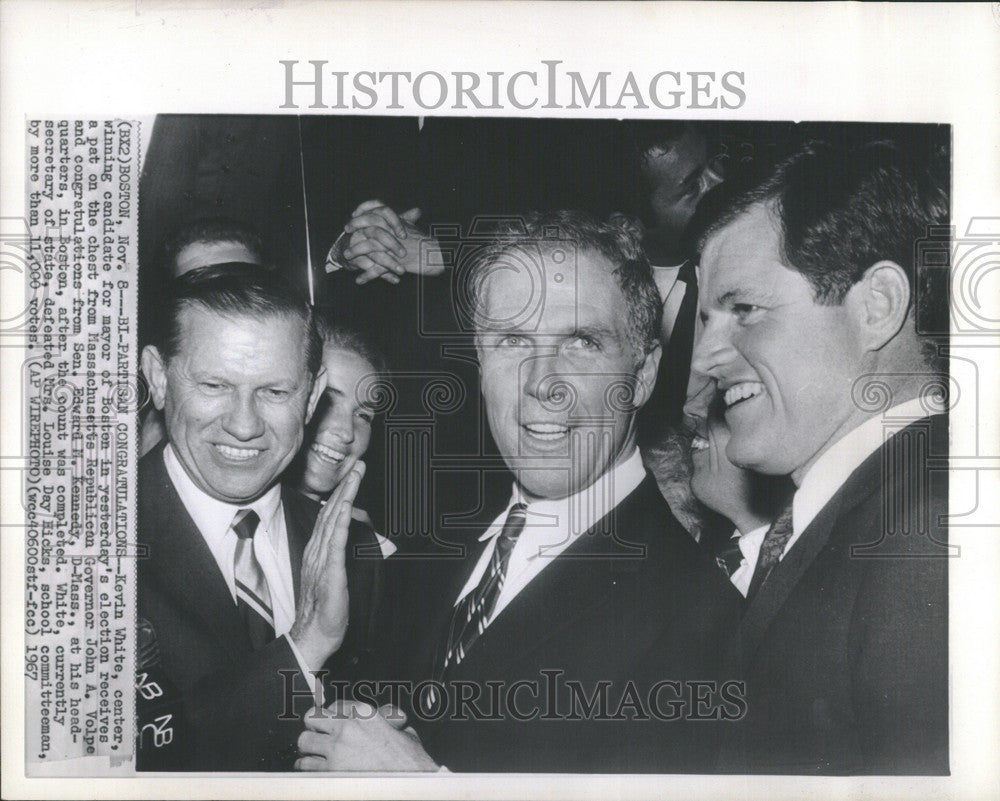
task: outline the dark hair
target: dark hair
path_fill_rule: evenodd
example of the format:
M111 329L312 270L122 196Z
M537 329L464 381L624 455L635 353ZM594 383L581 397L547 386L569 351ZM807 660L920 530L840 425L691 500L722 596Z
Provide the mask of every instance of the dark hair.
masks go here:
M612 214L605 223L586 212L570 210L559 210L550 212L532 212L523 216L506 220L497 226L495 237L477 256L466 279L474 309L479 309L482 270L505 254L530 246L557 246L560 241L568 241L581 250L589 250L604 256L613 266L613 274L625 299L628 312L626 326L630 343L638 355L643 356L651 351L659 341L662 307L649 263L641 244L641 235L638 226L622 214Z
M918 244L945 236L949 219L948 164L944 146L905 147L889 141L870 142L858 147L838 147L820 140L806 143L762 178L743 185L723 185L707 195L693 222L698 251L702 250L708 238L759 203L771 207L780 225L783 262L803 274L814 290L817 303L837 306L871 265L886 259L896 263L906 272L913 296L918 332L946 333L948 329L949 291L947 270L918 269ZM929 364L936 367L937 344L925 338L924 351Z
M706 123L680 120L634 120L627 123L627 127L634 157L641 161L647 160L656 151L669 151L689 132L696 133L704 137L709 145L715 145L714 129Z
M339 324L335 320L336 312L329 309L318 310L316 317L316 327L324 346L329 346L351 352L356 354L368 362L380 378L387 378L389 371L388 361L382 351L373 343L371 339L359 331Z
M250 225L234 220L221 217L196 219L187 223L177 230L163 246L163 263L166 267L168 274L172 274L175 267L176 259L183 249L195 243L233 242L242 245L255 259L262 266L269 267L260 235Z
M154 343L165 360L169 360L179 351L181 342L181 314L186 308L199 307L224 316L249 316L257 318L284 316L298 317L301 321L306 348L307 369L314 375L319 371L322 357L322 343L317 332L312 309L306 300L284 279L274 272L261 270L258 265L235 262L197 268L170 281L166 301L161 307L162 324L157 327L157 336Z

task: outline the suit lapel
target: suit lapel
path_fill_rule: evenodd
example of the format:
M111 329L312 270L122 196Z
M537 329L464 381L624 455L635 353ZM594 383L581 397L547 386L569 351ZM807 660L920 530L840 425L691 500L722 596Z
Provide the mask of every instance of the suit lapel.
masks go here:
M836 495L820 512L784 557L774 568L746 610L739 629L739 643L741 664L746 665L751 660L774 617L782 607L795 586L829 540L830 534L841 510L841 499Z
M423 662L429 669L427 675L435 673L443 663L451 621L455 611L455 601L482 555L489 541L478 542L474 540L469 549L469 555L463 560L456 562L455 567L444 578L441 601L430 623L429 636L423 639L428 647Z
M285 520L288 543L296 609L298 609L300 588L300 576L304 551L312 533L312 523L309 515L303 504L299 503L299 497L296 492L282 487L282 503Z
M646 479L620 504L552 561L521 590L490 624L483 637L503 641L515 633L519 648L510 650L498 661L495 653L490 653L489 674L497 675L516 662L529 658L547 643L570 629L593 609L605 603L613 590L615 580L622 574L639 569L643 561L620 540L635 529L634 518L649 491L659 493L648 474ZM474 647L458 669L459 675L466 670L474 672L482 660L484 649ZM613 514L611 527L604 525ZM611 530L617 537L603 533Z
M147 568L166 594L190 617L199 621L212 632L219 641L237 649L247 649L251 647L245 626L239 616L236 605L214 557L183 504L167 473L163 458L163 448L159 446L146 457L148 467L140 488L142 506L146 512L141 528L149 549Z
M820 512L774 569L746 611L739 629L737 646L742 666L749 665L770 624L802 577L829 541L838 520L883 488L884 481L883 470L887 448L891 447L891 438L869 456L854 472ZM932 417L932 424L947 427L947 419L944 415Z

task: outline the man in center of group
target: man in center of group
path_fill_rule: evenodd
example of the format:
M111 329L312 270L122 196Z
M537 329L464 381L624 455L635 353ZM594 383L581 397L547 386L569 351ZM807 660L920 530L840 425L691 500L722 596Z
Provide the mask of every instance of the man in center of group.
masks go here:
M738 596L673 517L641 461L636 443L636 413L648 397L659 364L659 299L640 242L622 221L598 222L583 215L564 212L526 220L499 235L470 273L483 398L490 428L515 482L506 503L467 542L465 559L414 565L400 581L402 603L396 605L385 649L401 658L393 675L418 687L407 711L415 731L381 715L307 716L308 731L299 739L300 769L417 770L584 772L697 771L712 765L714 728L703 719L692 724L688 682L713 678L719 647L736 619ZM702 708L699 712L718 720L721 711Z

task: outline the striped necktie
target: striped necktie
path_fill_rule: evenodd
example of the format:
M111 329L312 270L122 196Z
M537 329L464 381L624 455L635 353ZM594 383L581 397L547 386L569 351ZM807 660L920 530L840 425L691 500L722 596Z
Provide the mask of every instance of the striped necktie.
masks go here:
M460 664L473 644L485 630L487 623L492 615L503 586L511 553L525 525L527 507L523 504L515 504L511 509L496 544L488 566L477 587L466 595L458 606L452 619L444 663L439 674L443 675L448 668Z
M254 535L259 523L259 516L252 509L242 509L236 515L232 527L238 537L234 559L234 573L238 609L247 626L247 630L254 650L258 650L275 638L273 612L266 578L254 553Z
M793 532L792 503L790 499L786 506L772 523L764 537L760 549L756 565L747 593L747 601L751 602L774 567L778 562Z

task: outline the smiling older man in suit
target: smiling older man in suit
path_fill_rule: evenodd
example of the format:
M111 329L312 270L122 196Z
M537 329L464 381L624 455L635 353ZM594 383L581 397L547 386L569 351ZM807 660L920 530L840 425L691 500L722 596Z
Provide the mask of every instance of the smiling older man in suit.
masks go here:
M765 474L792 476L795 495L771 524L739 538L744 563L731 577L748 601L730 656L732 671L747 678L747 716L729 727L719 763L720 771L811 774L942 774L948 772L947 547L946 536L948 423L941 394L948 381L937 343L925 333L947 331L947 270L918 270L921 241L947 248L947 179L934 148L917 149L911 141L906 148L883 142L852 149L820 143L805 146L757 185L706 201L716 206L701 240L701 315L704 322L692 366L717 381L731 435L725 453L733 464Z
M205 266L176 279L165 305L165 323L156 343L143 350L143 366L155 405L164 411L168 438L139 463L139 541L147 553L139 565L139 613L155 634L164 673L179 690L187 729L181 733L183 752L174 767L189 770L270 770L290 767L302 724L289 689L308 697L312 681L301 677L326 667L343 679L359 657L378 585L379 559L354 558L355 546L369 545L350 525L350 507L363 470L356 467L321 513L319 505L280 484L281 475L302 444L304 427L325 387L320 345L309 306L277 276L251 264Z
M384 643L395 664L385 675L409 681L414 696L402 700L414 729L394 732L402 720L350 710L339 716L310 718L299 742L302 769L416 770L444 766L453 771L632 772L699 771L714 760L713 739L723 710L708 699L719 668L720 647L737 619L738 595L672 515L640 458L636 442L636 412L648 398L659 360L659 298L638 239L622 218L601 223L581 213L559 212L518 221L481 252L469 276L483 396L490 429L514 481L508 493L464 543L466 558L410 564L394 584L401 597ZM739 715L738 703L724 711Z

